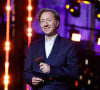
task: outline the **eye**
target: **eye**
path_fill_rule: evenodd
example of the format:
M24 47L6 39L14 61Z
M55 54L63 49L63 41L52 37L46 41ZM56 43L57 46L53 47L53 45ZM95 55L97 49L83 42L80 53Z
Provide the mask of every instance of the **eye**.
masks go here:
M40 23L43 23L44 21L45 20L41 20Z
M49 19L46 21L50 22L53 20Z

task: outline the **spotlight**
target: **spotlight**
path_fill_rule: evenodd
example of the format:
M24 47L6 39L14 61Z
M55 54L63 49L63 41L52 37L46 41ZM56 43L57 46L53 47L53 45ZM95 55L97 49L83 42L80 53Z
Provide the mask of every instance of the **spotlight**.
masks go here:
M70 7L70 5L68 3L66 6L67 11Z
M99 36L97 43L99 46L100 44L100 38Z
M83 0L83 3L88 4L95 3L96 0Z
M6 10L10 11L11 9L11 7L10 6L6 6Z
M77 79L75 82L75 87L78 87L79 83Z
M96 17L99 21L100 19L100 4L97 4L95 8L96 10L95 11L96 13Z
M70 13L75 17L79 17L80 15L80 4L78 3L72 3L72 5L70 7Z
M97 34L96 39L97 44L100 45L100 30Z
M28 20L29 22L32 21L32 17L28 17Z
M32 10L32 6L28 6L28 10Z
M83 3L88 4L92 3L88 0L84 0L86 1L83 1Z
M80 42L81 38L81 35L80 35L78 30L72 29L74 30L70 30L70 37L72 41Z

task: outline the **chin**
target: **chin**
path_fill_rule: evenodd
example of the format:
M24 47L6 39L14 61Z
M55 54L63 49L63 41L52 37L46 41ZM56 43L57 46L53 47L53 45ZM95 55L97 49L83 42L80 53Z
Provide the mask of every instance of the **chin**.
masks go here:
M49 33L45 33L45 35L50 36L52 35Z

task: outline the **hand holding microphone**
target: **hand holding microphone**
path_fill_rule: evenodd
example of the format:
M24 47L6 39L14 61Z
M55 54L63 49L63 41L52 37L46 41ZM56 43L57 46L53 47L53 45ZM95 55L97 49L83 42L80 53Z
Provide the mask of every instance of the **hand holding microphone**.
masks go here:
M46 64L44 60L40 57L36 58L35 62L40 66L40 70L44 73L49 73L50 71L50 65Z
M45 63L42 63L42 62L38 65L40 66L40 70L44 73L47 73L47 75L50 71L50 65L49 65Z
M40 66L40 70L43 72L41 73L36 74L36 71L34 74L37 76L43 78L41 79L45 81L43 82L49 82L53 81L53 79L51 75L49 75L50 71L50 65L49 65L46 63L45 62L41 57L37 57L35 60L36 63ZM44 73L44 74L43 75L43 73ZM35 82L35 84L36 84L36 83Z

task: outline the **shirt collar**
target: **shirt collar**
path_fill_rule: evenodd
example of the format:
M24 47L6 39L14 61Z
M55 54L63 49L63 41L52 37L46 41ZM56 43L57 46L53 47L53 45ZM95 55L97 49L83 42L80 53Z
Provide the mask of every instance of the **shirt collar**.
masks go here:
M58 35L57 33L56 35L54 35L50 41L55 41L55 40ZM47 42L46 37L45 35L45 42Z

